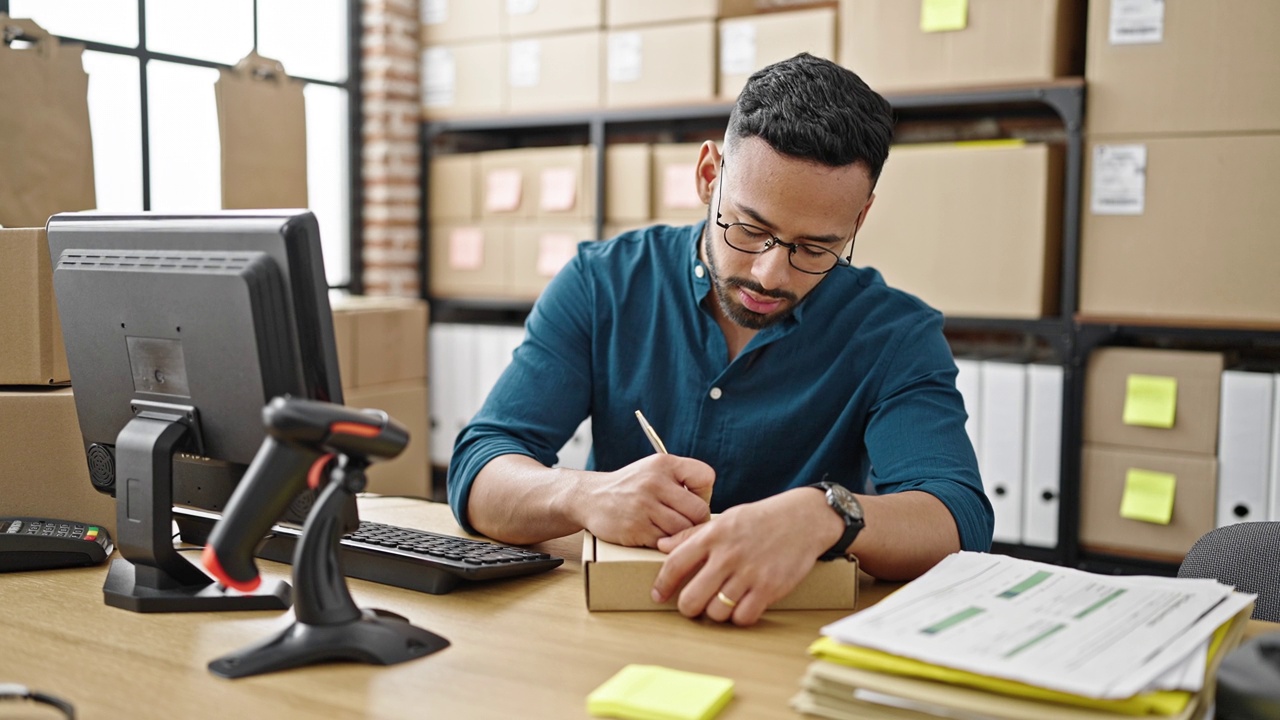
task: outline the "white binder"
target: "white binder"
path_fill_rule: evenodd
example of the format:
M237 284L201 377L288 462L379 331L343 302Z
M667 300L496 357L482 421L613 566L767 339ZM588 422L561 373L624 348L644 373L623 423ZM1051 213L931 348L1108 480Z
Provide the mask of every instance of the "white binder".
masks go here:
M956 358L955 362L958 372L956 380L956 386L962 396L968 417L965 427L975 452L978 456L980 462L981 386L981 360Z
M1274 384L1273 391L1273 403L1271 446L1272 444L1269 477L1269 485L1270 507L1269 520L1280 521L1280 373L1273 375Z
M470 324L457 324L455 328L455 334L452 345L450 376L453 381L453 390L449 415L451 452L454 441L478 410L482 399L477 391L478 385L478 326Z
M995 518L994 541L1019 545L1022 541L1025 446L1024 436L1026 415L1027 365L1004 362L983 361L981 371L981 389L980 466L985 490L993 506Z
M433 464L447 467L451 458L454 439L451 420L456 384L452 375L452 349L457 325L442 323L434 323L430 326L429 337L429 407L431 434L430 438L431 444L430 451Z
M1228 370L1223 372L1221 382L1218 452L1219 458L1216 523L1220 527L1240 522L1265 520L1269 513L1269 493L1275 377L1271 374Z
M1029 365L1028 370L1025 479L1026 491L1023 500L1022 542L1026 545L1049 548L1057 547L1061 481L1061 446L1063 411L1064 369L1057 365Z

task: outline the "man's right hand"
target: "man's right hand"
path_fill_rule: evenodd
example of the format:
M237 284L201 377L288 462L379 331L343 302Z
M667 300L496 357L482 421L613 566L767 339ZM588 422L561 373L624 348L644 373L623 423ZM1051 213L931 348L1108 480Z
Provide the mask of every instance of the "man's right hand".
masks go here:
M690 458L666 454L654 454L613 472L599 475L597 480L587 484L587 491L582 504L582 525L600 539L620 545L656 547L658 539L674 535L690 527L707 521L710 516L710 500L715 478L715 471L704 462Z

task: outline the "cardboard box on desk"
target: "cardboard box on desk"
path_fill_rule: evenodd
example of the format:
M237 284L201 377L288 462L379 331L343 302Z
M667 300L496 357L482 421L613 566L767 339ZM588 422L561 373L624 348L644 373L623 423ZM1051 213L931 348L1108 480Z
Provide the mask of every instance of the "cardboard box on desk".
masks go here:
M584 535L583 561L587 606L590 611L668 611L676 609L676 597L663 604L654 603L650 596L653 583L667 555L655 549L626 547L602 541L587 531ZM806 578L788 595L770 606L769 610L855 609L858 589L858 562L837 560L830 562L818 562Z
M513 38L505 43L507 97L509 110L513 113L546 111L596 109L601 103L602 34L598 29L578 32L523 38Z
M712 20L609 30L605 35L606 68L604 102L605 107L621 107L641 105L667 105L708 101L715 97L716 75L716 25Z
M770 64L787 59L803 51L821 58L836 60L836 13L834 8L817 8L808 10L765 14L722 20L719 24L719 96L723 99L732 100L736 98L751 74Z
M0 511L7 515L44 517L90 523L105 527L114 537L116 526L116 504L113 498L94 489L91 483L72 388L0 389Z
M420 39L423 46L466 41L496 39L502 35L502 24L505 14L503 6L505 0L420 0Z
M1081 210L1080 313L1107 319L1159 319L1202 324L1280 324L1280 254L1277 250L1276 229L1280 224L1280 205L1274 201L1275 188L1280 187L1280 133L1213 137L1170 137L1130 136L1090 142L1086 152L1085 191Z
M878 268L890 285L916 295L945 314L959 316L1037 318L1058 313L1059 268L1062 221L1062 148L1043 144L959 143L895 147L880 179L876 203L857 239L854 263Z
M361 388L405 381L424 380L427 376L426 343L428 308L424 301L410 298L347 296L333 301L335 336L344 388Z
M0 385L48 385L68 382L70 378L53 289L50 255L44 228L0 228Z
M926 14L934 4L899 0L841 0L839 7L839 40L840 64L857 72L867 83L881 92L996 84L1041 82L1076 74L1082 65L1083 6L1076 0L969 0L966 11L950 17Z
M1214 456L1217 446L1221 377L1224 366L1224 355L1211 352L1111 347L1095 350L1090 356L1086 378L1083 432L1085 442Z
M430 444L430 425L428 413L428 389L425 380L407 382L353 389L345 393L345 405L355 408L370 408L383 410L408 430L410 441L400 456L390 461L373 464L367 471L368 483L367 491L387 495L401 495L430 498L432 494Z
M1122 0L1089 0L1086 76L1088 87L1087 129L1090 135L1126 133L1218 133L1280 130L1280 84L1274 79L1280 63L1280 45L1273 34L1259 29L1280 27L1280 4L1270 0L1236 0L1228 6L1210 2L1146 3L1146 13L1115 12L1132 8L1133 3Z
M501 114L507 109L507 83L504 47L502 42L494 40L431 46L422 48L420 74L423 116L431 120L480 115L485 116Z

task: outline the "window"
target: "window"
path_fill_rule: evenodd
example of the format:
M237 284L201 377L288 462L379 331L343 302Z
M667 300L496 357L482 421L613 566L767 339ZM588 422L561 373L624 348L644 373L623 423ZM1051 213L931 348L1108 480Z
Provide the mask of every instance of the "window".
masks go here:
M98 207L107 210L210 211L221 207L220 145L213 86L220 68L228 67L256 48L261 55L282 61L288 74L305 82L309 205L320 223L329 285L359 290L356 265L360 255L350 250L359 238L359 211L353 204L352 182L358 182L358 166L353 173L351 159L359 156L359 128L352 129L351 94L359 84L348 75L351 49L358 48L358 22L348 15L360 4L349 0L0 0L0 12L31 18L57 37L85 44L84 65L89 77L89 105Z

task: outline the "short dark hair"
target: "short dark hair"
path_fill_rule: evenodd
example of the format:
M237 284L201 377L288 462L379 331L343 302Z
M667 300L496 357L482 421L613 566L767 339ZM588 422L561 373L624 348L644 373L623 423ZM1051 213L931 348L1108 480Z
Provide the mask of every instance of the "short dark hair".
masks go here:
M803 53L768 66L750 76L731 111L726 135L727 141L758 136L779 153L833 167L839 167L861 162L867 166L873 182L878 179L888 155L893 132L893 118L891 105L853 72L830 61Z

